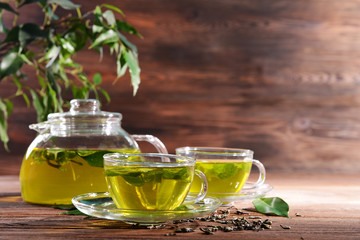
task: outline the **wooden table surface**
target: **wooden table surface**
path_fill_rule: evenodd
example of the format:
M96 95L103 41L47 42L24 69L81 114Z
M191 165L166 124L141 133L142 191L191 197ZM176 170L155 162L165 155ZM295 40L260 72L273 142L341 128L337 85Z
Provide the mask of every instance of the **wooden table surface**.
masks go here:
M259 231L248 231L250 230L228 232L218 231L211 235L205 235L199 228L213 223L197 220L191 223L184 223L178 224L170 223L160 229L135 228L120 221L116 221L78 216L61 214L64 210L25 203L21 200L19 183L17 176L0 176L0 239L85 239L200 239L360 239L360 177L355 175L327 174L318 175L310 174L284 174L269 173L266 181L275 188L267 196L279 196L289 203L290 209L289 214L291 218L268 216L249 211L250 215L243 215L250 221L249 217L260 216L264 220L268 218L273 221L271 229ZM183 226L195 228L196 232L184 233L178 233L174 236L167 236L167 234L174 233L174 227L185 227ZM252 207L251 201L237 203L235 207L239 209ZM284 230L280 225L292 227ZM234 214L234 208L229 210Z

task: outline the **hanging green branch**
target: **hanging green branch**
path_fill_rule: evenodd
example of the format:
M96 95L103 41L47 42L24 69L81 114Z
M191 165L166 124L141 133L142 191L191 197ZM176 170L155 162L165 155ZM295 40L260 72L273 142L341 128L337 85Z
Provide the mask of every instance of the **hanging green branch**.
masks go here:
M87 48L98 51L101 59L105 45L114 57L116 63L117 77L114 81L121 77L128 71L130 75L134 96L137 92L140 82L140 71L136 46L125 37L124 33L132 34L142 37L137 30L124 20L116 19L114 12L124 16L123 12L117 7L107 4L97 5L93 11L82 13L80 6L68 0L11 0L6 3L0 2L0 39L4 39L0 44L0 82L9 79L16 85L17 90L13 95L6 97L0 97L0 138L7 148L6 144L9 140L7 133L7 120L13 109L12 99L21 96L28 105L32 104L37 113L38 121L44 121L49 113L61 111L63 106L68 102L63 99L63 93L70 90L74 98L88 98L92 93L97 99L102 95L107 101L111 101L109 95L101 86L102 78L100 74L95 74L91 80L84 72L82 65L74 61L76 53ZM18 13L21 8L29 5L40 7L44 14L43 24L25 23L17 24ZM21 71L25 65L33 69L38 79L39 87L33 88L27 85L23 81L27 76ZM3 21L3 14L6 10L13 15L13 26L7 27ZM56 11L59 7L67 10L67 15L57 16Z

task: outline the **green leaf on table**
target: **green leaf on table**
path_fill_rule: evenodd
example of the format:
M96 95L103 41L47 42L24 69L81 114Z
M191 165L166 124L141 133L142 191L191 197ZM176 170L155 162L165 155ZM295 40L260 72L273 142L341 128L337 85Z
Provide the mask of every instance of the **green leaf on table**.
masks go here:
M256 199L252 202L258 212L265 214L274 214L280 216L288 217L289 218L288 214L289 208L288 204L282 199L278 197L270 197L268 198L262 198Z
M71 204L67 205L66 204L64 205L56 205L50 206L56 209L67 210L66 212L62 212L61 214L70 215L83 215L88 216L77 209L76 208L75 206Z
M56 205L50 206L56 209L67 210L75 210L76 208L74 205L70 204L62 204L64 205L59 204L61 205Z
M71 210L64 212L62 212L62 214L69 215L87 215L83 213L77 209L73 209L75 210Z

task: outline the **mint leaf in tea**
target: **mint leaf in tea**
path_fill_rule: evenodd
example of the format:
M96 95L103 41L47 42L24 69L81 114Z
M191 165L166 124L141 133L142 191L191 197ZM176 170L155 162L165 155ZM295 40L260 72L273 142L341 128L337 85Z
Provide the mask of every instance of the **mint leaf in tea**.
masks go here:
M238 193L242 188L249 176L251 169L252 165L252 161L233 161L235 160L213 159L205 160L201 159L196 161L196 169L200 170L206 175L208 183L208 194L215 193ZM198 178L194 178L194 182L191 188L191 192L200 192L201 183Z

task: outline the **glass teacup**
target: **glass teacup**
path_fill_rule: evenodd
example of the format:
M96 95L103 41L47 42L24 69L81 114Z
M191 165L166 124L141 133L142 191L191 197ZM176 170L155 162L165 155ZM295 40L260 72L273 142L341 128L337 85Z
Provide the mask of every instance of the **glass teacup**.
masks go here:
M251 189L260 187L264 183L266 174L265 168L260 161L253 159L253 151L246 149L223 148L201 147L184 147L176 149L176 154L180 156L192 157L196 159L196 169L202 171L206 176L208 183L208 188L207 195L224 199L228 196L238 194L243 189ZM253 165L259 168L259 179L254 183L248 183L244 186L248 179ZM198 191L200 184L195 179L190 191Z
M207 190L207 181L205 175L200 171L195 169L195 159L190 157L180 156L168 154L146 153L132 154L122 154L114 153L114 154L104 154L104 164L106 180L108 185L108 189L117 207L123 209L165 210L173 210L180 206L184 201L189 202L196 202L200 201L205 197ZM199 176L199 188L197 197L187 197L195 175Z

